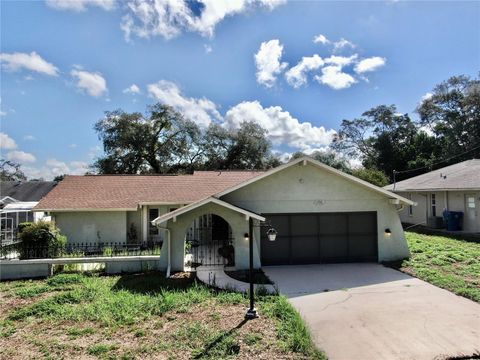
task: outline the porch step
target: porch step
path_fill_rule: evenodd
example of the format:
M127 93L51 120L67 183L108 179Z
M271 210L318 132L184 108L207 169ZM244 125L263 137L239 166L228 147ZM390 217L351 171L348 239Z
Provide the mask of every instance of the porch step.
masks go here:
M200 281L209 286L225 290L232 290L237 292L246 293L249 291L249 284L232 278L225 273L224 265L218 265L214 266L201 266L197 267L196 271L197 277ZM265 290L267 292L273 294L277 292L273 285L267 284L268 285L260 284L254 284L255 292L259 289Z

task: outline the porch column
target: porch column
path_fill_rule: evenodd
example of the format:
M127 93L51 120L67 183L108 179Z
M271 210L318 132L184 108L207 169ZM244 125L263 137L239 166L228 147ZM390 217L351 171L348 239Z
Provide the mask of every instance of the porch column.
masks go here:
M142 205L141 212L142 233L142 242L147 242L148 240L148 231L149 227L148 220L148 209L146 205Z

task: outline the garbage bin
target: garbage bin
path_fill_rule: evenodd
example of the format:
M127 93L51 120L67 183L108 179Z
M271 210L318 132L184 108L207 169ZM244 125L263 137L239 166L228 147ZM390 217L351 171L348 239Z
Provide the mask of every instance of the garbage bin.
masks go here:
M448 211L446 214L446 227L448 231L456 231L461 230L461 224L463 217L463 212L452 211Z

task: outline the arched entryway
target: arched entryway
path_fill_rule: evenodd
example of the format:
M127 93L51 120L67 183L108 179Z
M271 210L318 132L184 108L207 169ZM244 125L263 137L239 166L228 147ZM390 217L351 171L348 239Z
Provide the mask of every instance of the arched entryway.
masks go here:
M232 229L228 222L222 217L213 213L208 213L197 217L192 223L186 233L186 265L194 267L201 266L211 266L216 265L231 266L235 266L235 256L234 239L232 235Z

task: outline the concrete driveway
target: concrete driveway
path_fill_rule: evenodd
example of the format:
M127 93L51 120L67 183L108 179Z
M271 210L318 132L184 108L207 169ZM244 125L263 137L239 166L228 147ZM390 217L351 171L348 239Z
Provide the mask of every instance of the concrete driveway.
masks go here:
M334 264L328 265L282 266L263 267L265 272L303 316L311 330L314 340L318 347L325 351L330 359L438 359L480 353L480 305L474 302L415 278L377 264Z

